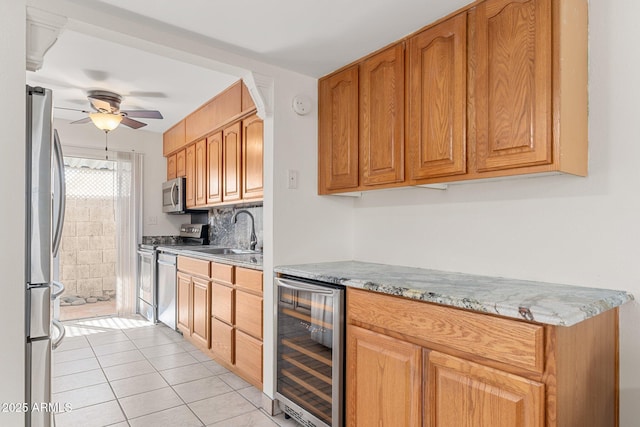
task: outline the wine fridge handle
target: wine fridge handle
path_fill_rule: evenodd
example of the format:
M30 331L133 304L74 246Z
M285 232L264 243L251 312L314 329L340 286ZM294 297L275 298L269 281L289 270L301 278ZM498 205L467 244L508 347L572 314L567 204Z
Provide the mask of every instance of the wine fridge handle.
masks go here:
M306 291L320 294L333 295L334 291L326 288L320 285L314 285L303 282L300 282L287 279L280 278L276 278L277 285L285 288L293 290Z

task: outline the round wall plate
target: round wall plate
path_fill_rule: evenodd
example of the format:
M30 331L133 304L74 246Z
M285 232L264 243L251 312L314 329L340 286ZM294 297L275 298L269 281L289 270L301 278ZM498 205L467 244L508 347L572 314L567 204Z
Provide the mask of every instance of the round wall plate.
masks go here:
M310 112L312 107L312 103L310 98L304 95L298 95L293 98L292 107L293 111L299 115L305 115Z

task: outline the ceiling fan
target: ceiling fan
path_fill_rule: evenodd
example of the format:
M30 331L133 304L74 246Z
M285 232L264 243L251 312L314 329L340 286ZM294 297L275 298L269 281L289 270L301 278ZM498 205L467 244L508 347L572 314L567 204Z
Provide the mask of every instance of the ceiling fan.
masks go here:
M147 124L132 118L159 119L163 119L162 114L156 110L120 110L120 104L122 100L122 96L113 92L101 90L93 90L88 92L87 96L92 108L96 111L79 110L61 107L55 107L57 108L76 111L80 111L90 115L82 119L70 123L73 124L79 124L91 122L103 131L108 132L116 128L120 123L133 129L139 129Z

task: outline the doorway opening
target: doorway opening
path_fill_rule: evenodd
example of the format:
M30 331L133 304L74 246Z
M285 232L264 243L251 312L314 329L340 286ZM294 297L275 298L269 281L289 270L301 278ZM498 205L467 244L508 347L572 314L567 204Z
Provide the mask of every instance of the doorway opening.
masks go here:
M66 213L59 257L59 269L60 281L66 286L60 302L60 320L71 320L112 315L116 314L116 264L117 260L116 237L116 188L117 184L116 162L108 160L100 160L76 157L65 157L66 197Z

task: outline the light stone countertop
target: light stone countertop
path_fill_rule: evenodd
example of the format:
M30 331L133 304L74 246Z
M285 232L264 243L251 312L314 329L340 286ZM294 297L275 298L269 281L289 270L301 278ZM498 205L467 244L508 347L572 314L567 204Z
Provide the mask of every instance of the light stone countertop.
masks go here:
M633 295L623 291L593 288L450 272L418 268L353 261L334 262L279 266L274 269L276 273L392 295L487 313L534 322L553 325L571 326L605 311L619 306L634 299Z
M226 264L262 271L263 269L263 257L262 253L242 254L214 254L200 253L193 250L195 246L160 246L156 249L163 252L172 253L178 255ZM197 246L197 248L206 248L213 247L215 246Z

